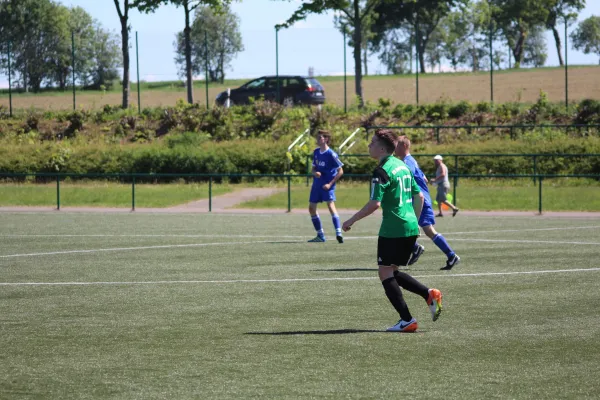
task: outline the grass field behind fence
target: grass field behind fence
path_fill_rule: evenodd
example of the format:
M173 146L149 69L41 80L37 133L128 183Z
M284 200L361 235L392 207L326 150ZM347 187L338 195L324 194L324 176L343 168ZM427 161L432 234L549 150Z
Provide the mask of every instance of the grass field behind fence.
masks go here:
M563 68L550 67L548 68L526 68L515 70L496 71L494 77L494 99L496 103L513 102L536 102L541 91L546 92L549 100L556 102L565 101L565 76ZM419 75L419 103L433 103L441 99L464 100L474 102L491 101L490 74L484 71L475 73L448 73ZM363 95L366 101L377 102L379 98L389 98L395 103L416 104L416 83L414 75L387 76L381 75L364 76L363 85ZM600 99L600 66L588 65L586 66L569 66L569 101L577 101L588 98ZM141 88L141 107L174 106L178 99L186 100L186 88L179 82L156 82L144 84ZM72 109L73 105L72 92L66 91L62 93L20 94L13 94L13 105L15 109L27 110L31 108L53 110ZM76 92L76 106L96 110L107 104L121 104L122 95L119 89L107 92ZM341 106L344 102L344 86L343 77L337 76L317 77L325 88L327 102ZM216 95L229 87L235 88L251 79L227 81L225 85L211 84L208 92L209 104L214 104ZM193 89L195 102L206 105L206 94L203 82L196 82ZM347 78L347 101L350 106L354 102L354 80L352 75ZM130 102L133 107L137 107L137 87L133 85L130 93ZM8 96L5 91L0 97L0 104L8 107L9 101Z
M552 398L596 398L600 390L600 321L596 311L600 306L600 286L597 250L600 245L600 219L463 217L439 220L437 227L462 258L462 263L452 271L439 271L446 258L425 239L426 252L409 272L426 284L444 292L444 313L434 324L423 299L407 292L406 301L420 324L418 334L392 334L382 331L398 319L376 278L375 249L379 218L374 217L357 223L342 246L334 242L311 244L304 242L314 234L309 218L300 215L106 214L0 213L0 395L1 399L34 398L78 399L305 398L504 398L527 399ZM330 221L325 221L326 232L331 232Z
M483 180L461 179L457 188L457 204L463 209L488 211L495 210L538 211L539 205L539 187L530 179L523 178L518 180ZM544 211L600 211L600 184L592 180L582 179L571 179L567 180L545 179L542 185L542 206ZM61 206L72 207L84 206L99 207L132 207L132 185L102 182L75 183L71 182L62 182L60 188L60 198ZM170 207L208 198L209 192L208 184L188 183L158 185L144 184L136 184L135 193L135 208L156 207ZM57 202L56 183L50 184L0 184L0 206L56 206ZM236 208L262 208L283 210L288 208L288 193L286 183L264 182L249 184L212 184L212 195L217 196L247 187L274 186L279 188L280 192L268 197L239 204ZM338 208L347 209L360 209L369 198L369 182L341 181L336 190ZM291 186L291 208L307 208L310 186L296 182ZM431 194L435 199L435 189L430 186Z

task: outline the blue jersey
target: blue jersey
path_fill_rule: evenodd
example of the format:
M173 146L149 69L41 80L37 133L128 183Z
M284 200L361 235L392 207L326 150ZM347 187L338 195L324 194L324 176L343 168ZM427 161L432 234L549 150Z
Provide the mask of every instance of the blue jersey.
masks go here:
M403 160L410 170L416 182L424 196L426 205L431 205L431 198L429 192L428 185L424 174L419 167L417 162L411 155L407 155Z
M313 157L313 161L312 165L314 170L321 173L321 178L315 178L315 181L319 181L319 183L329 183L337 174L339 168L343 166L343 164L339 159L337 154L329 147L325 152L321 153L320 149L318 148L314 150Z

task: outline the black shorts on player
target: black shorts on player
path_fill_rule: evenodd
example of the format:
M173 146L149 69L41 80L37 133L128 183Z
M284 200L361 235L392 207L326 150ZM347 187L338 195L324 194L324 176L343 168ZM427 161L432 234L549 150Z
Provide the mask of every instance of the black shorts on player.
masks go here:
M378 239L377 254L378 266L406 266L409 261L418 236L403 237L395 238L379 237Z

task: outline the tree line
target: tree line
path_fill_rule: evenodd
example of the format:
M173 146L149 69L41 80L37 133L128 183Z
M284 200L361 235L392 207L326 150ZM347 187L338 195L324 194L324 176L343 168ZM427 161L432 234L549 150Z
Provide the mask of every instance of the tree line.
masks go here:
M564 24L574 24L586 0L305 0L284 24L278 25L276 29L284 29L314 13L335 11L334 26L346 35L353 50L355 77L355 93L362 103L362 76L367 73L367 59L376 54L390 74L412 72L413 65L417 65L421 74L448 64L455 70L468 68L474 71L507 63L513 68L529 65L539 67L545 64L548 53L544 32L552 31L560 64L563 65L561 37L559 31ZM13 56L12 67L20 86L26 90L38 91L45 85L66 88L72 72L71 45L75 47L75 73L77 82L89 88L108 87L118 74L118 68L122 68L123 108L129 107L130 76L130 11L134 9L146 13L152 13L162 6L173 5L183 10L184 29L176 34L174 45L176 53L175 62L186 81L188 102L194 103L192 87L193 75L205 73L213 80L223 81L226 69L237 53L243 50L238 18L230 9L231 0L113 0L121 28L120 37L106 30L80 7L69 8L50 0L0 0L0 68L6 72L8 64L6 47L10 44ZM571 36L573 47L587 53L600 54L600 17L593 16L581 22Z

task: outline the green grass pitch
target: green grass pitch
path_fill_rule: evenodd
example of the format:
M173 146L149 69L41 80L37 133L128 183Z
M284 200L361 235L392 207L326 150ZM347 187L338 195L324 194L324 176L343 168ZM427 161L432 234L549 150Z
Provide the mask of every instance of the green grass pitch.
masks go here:
M420 324L417 334L388 334L383 330L398 320L376 276L375 249L379 216L373 216L356 224L342 246L333 240L320 244L305 243L314 233L308 215L215 214L95 214L50 212L46 213L0 213L0 399L27 399L350 398L518 398L595 398L600 392L600 264L600 219L467 217L445 218L436 225L463 260L452 272L440 271L446 260L429 239L422 239L427 251L408 271L429 286L438 288L444 293L444 312L434 324L423 299L405 292L406 301ZM331 222L324 209L321 213L328 237L333 239Z

